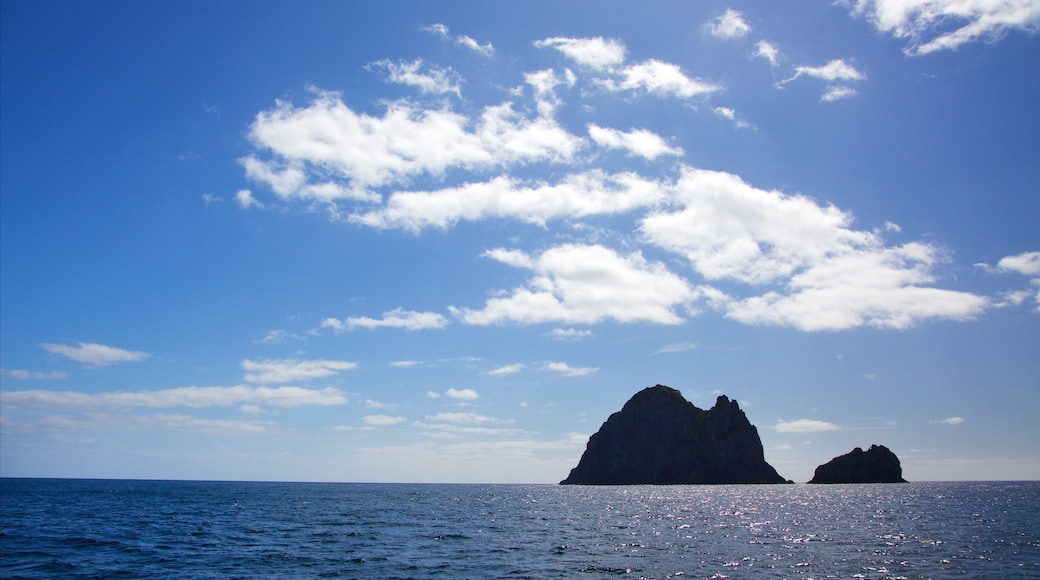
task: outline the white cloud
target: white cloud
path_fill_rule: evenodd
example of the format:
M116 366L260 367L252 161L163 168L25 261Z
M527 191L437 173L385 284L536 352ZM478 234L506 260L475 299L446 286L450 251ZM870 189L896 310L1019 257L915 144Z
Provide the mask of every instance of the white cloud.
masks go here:
M488 416L465 412L443 412L434 415L426 416L427 420L437 422L443 422L461 424L501 423L502 422L513 422L511 421L504 421Z
M605 71L624 62L626 49L621 41L599 37L580 39L572 38L554 37L534 42L535 46L539 48L553 48L580 64L598 71Z
M267 359L258 361L248 360L242 360L241 366L246 372L243 380L253 383L268 383L281 384L333 376L342 371L354 369L357 365L353 362L328 360Z
M654 352L654 354L666 354L673 353L686 352L698 349L698 344L693 342L685 342L683 343L678 343L667 345Z
M564 362L548 362L543 366L543 370L553 371L567 377L575 377L588 375L599 370L599 367L572 367L568 364Z
M514 364L509 364L498 367L486 373L486 374L494 376L502 376L519 372L525 368L525 365L521 363L516 363Z
M550 333L551 337L556 340L578 340L590 337L593 335L592 330L580 330L571 328L569 329L555 328Z
M1023 274L1029 276L1040 276L1040 252L1027 252L1016 255L1003 257L996 266L1001 270L1008 272L1013 272Z
M838 430L840 427L833 423L823 421L807 419L799 419L791 421L779 420L774 428L777 432L784 433L799 433L814 432Z
M266 426L263 422L222 419L208 419L198 418L182 414L156 414L151 416L141 417L130 417L132 423L157 427L162 429L181 432L204 433L256 433L266 431ZM111 427L112 423L105 423L103 427Z
M397 309L383 313L383 317L379 319L367 317L350 317L342 321L334 318L326 318L321 323L321 327L330 328L338 332L360 328L374 329L379 328L399 328L407 330L415 330L438 329L445 327L448 323L447 318L436 312L425 312L407 311L402 308Z
M39 346L48 352L60 355L91 367L99 367L128 362L139 362L152 355L139 351L134 351L93 343L78 342L76 346L50 343L44 343Z
M543 226L550 220L625 213L662 202L666 193L659 184L633 173L607 174L597 169L582 173L572 174L555 184L543 182L527 183L508 176L498 176L486 182L470 183L434 191L413 191L393 193L382 208L350 216L350 221L378 228L401 228L417 233L426 227L447 228L461 221L477 221L492 218L508 218Z
M534 42L536 46L554 48L580 64L605 75L594 79L599 86L611 92L642 90L649 94L664 96L669 95L687 99L719 91L719 86L686 76L677 65L653 59L621 67L625 60L625 47L620 41L606 40L601 37L579 39L556 37Z
M853 14L864 15L880 31L910 41L904 52L910 55L921 55L942 50L954 50L967 43L978 41L995 41L1011 30L1020 30L1031 34L1040 29L1040 3L1032 0L857 0L852 2Z
M286 342L290 339L298 339L300 337L283 329L277 329L269 331L263 338L261 338L258 342L262 344L281 344Z
M556 94L556 87L561 85L574 86L577 77L568 68L562 78L552 69L524 73L524 82L532 88L540 117L551 117L561 101Z
M493 45L489 42L483 45L479 44L476 40L466 35L458 35L455 40L459 45L486 56L490 56L495 53Z
M734 109L727 107L723 107L714 107L712 110L716 115L731 121L739 128L746 128L750 126L747 122L739 118L738 117Z
M259 112L250 129L249 136L255 148L270 155L271 159L263 160L253 155L241 159L248 177L267 185L283 200L298 199L327 203L343 199L353 199L370 202L381 200L370 188L405 182L419 175L440 176L449 168L482 169L535 161L569 162L582 144L582 139L570 134L549 118L529 119L514 111L510 102L485 108L475 122L449 109L423 109L407 101L390 102L381 118L354 111L343 102L339 93L319 90L312 102L302 109L280 100L274 109Z
M449 30L447 26L442 23L437 23L421 28L421 30L434 34L443 38L447 38L449 35Z
M794 75L788 79L779 83L782 85L803 76L815 78L829 82L840 81L858 81L865 80L866 76L854 67L846 62L842 59L835 59L822 66L800 66L796 67Z
M753 188L734 174L686 167L674 188L678 210L651 213L641 221L641 231L649 242L687 257L697 271L710 280L729 278L751 283L769 282L790 274L800 267L823 257L830 249L876 243L874 234L848 230L852 217L832 206L822 207L806 197Z
M369 415L362 417L362 421L367 425L372 426L390 426L402 423L406 420L405 417L385 415L381 414Z
M780 56L780 52L777 46L763 39L756 44L756 49L753 56L765 59L769 62L771 66L775 66L778 64Z
M223 198L207 193L203 193L201 197L204 205L207 208L213 205L219 204L223 202Z
M836 255L810 267L790 279L787 285L790 294L769 292L760 296L734 301L726 305L727 316L744 323L786 325L807 331L847 329L866 325L881 328L906 329L922 320L933 319L967 320L979 315L988 305L988 299L969 293L922 286L935 280L929 270L943 258L937 248L916 243L892 248L867 250Z
M422 363L421 361L409 360L402 360L398 361L393 361L388 364L391 366L401 368L408 368L421 365Z
M220 434L243 434L265 432L269 422L216 419L202 419L182 414L172 414L162 413L151 415L139 415L122 412L117 414L93 413L80 416L58 416L5 418L4 425L24 431L55 431L130 428L143 427L185 433Z
M852 216L833 206L822 206L806 197L756 189L731 173L686 168L676 186L676 202L674 210L652 213L642 220L640 228L646 241L686 257L696 271L709 280L731 280L754 285L783 283L784 289L746 298L733 298L707 286L697 289L730 317L749 324L780 324L806 330L834 330L866 325L889 328L905 328L922 319L937 318L960 320L972 318L986 309L988 299L973 294L925 287L935 280L930 270L947 259L941 248L918 242L887 248L878 233L851 229Z
M995 267L983 263L975 264L980 268L990 272L1017 273L1032 277L1031 284L1037 289L1027 289L1003 292L999 295L1003 298L998 302L994 303L994 307L1003 307L1022 304L1031 297L1036 304L1034 311L1040 314L1040 252L1032 251L1002 258Z
M627 151L629 155L637 155L652 161L662 155L669 155L678 156L683 155L683 149L676 147L671 147L660 135L644 129L636 129L626 133L615 129L601 127L591 123L588 127L588 132L591 139L601 146L612 149L622 149Z
M242 189L237 192L234 199L239 206L245 209L249 209L254 207L259 208L263 208L263 205L252 196L252 192L248 189Z
M494 48L490 42L484 45L480 45L476 40L466 35L456 35L455 40L456 44L477 52L485 56L490 56L494 54ZM433 34L443 39L450 39L449 27L442 23L436 23L419 29Z
M958 425L964 422L964 418L957 416L955 416L940 420L933 420L929 423L935 424Z
M515 250L496 249L487 251L485 256L513 266L533 270L536 275L528 284L507 294L489 299L482 310L452 309L465 323L481 325L510 322L526 324L553 322L585 324L611 319L621 322L650 322L675 325L683 320L673 309L695 300L696 294L686 281L671 272L661 263L647 261L638 251L625 257L601 245L565 244L549 249L536 258Z
M459 85L460 80L459 75L449 68L445 69L433 67L427 67L427 73L419 72L424 66L424 61L420 58L410 62L401 61L395 62L384 59L373 63L368 67L380 67L386 69L388 73L388 81L395 83L417 87L422 93L437 94L454 93L461 97Z
M19 380L50 380L63 379L67 377L67 373L60 371L49 371L45 372L24 370L25 369L4 369L0 368L0 376L8 377Z
M442 395L434 391L430 390L429 389L425 395L429 398L438 398Z
M598 83L608 90L616 92L628 90L642 90L649 94L664 96L672 96L688 99L703 95L707 95L720 90L719 86L708 82L686 76L677 65L652 59L640 63L627 66L617 72L622 79L602 79Z
M231 387L182 387L169 389L137 391L106 392L90 394L73 391L58 391L36 390L0 392L5 407L12 408L28 407L39 408L75 408L79 409L149 407L186 407L199 408L215 406L232 406L244 404L263 404L280 407L295 407L311 405L326 406L347 404L347 398L336 388L315 389L287 386L273 388L240 385Z
M707 32L717 38L725 39L742 38L751 32L751 27L745 21L741 12L731 9L727 9L725 13L715 18L706 25Z
M445 393L446 396L453 399L470 401L471 400L475 400L479 398L479 394L473 389L465 389L457 390L453 388L449 388Z
M846 86L829 86L820 98L821 102L831 102L844 99L849 98L857 94L856 90Z

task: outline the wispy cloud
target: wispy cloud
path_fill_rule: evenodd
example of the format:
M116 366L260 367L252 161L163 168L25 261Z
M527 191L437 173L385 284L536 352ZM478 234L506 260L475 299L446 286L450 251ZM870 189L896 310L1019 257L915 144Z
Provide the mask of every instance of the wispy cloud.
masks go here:
M473 389L459 389L449 388L444 394L448 397L453 399L467 401L475 400L479 398L479 394Z
M657 350L652 354L666 354L684 352L695 350L698 348L698 344L693 342L684 342L682 343L678 343L667 345Z
M590 138L599 145L611 149L621 149L627 151L629 155L636 155L652 161L662 155L679 156L683 154L683 149L676 147L671 147L660 135L644 129L637 129L626 133L615 129L606 128L590 123L588 130Z
M994 41L1013 30L1032 34L1040 30L1040 5L1034 0L917 0L910 2L903 0L847 0L843 3L850 6L854 15L864 15L879 31L910 41L904 50L909 55L923 55L943 50L955 50L965 44L978 41Z
M457 35L454 39L457 45L461 46L485 56L491 56L495 53L493 45L489 42L482 45L472 38L466 35ZM421 28L421 30L431 33L443 39L450 39L451 37L448 26L442 23L435 23L435 24L427 26Z
M455 93L458 97L462 95L459 87L460 79L459 75L450 69L443 69L429 66L420 58L409 62L405 61L398 61L382 60L371 63L368 68L381 68L387 70L389 82L417 87L422 93L433 94ZM420 71L425 68L425 72Z
M774 67L779 63L780 55L780 49L774 44L764 40L762 40L756 43L756 48L753 56L767 60Z
M733 122L737 128L746 128L751 127L749 123L739 118L735 110L731 108L719 106L720 107L713 107L712 110L717 116L721 117Z
M821 97L821 102L831 102L848 98L856 95L857 91L844 84L832 84L838 82L843 83L865 81L866 75L842 59L835 59L822 66L797 66L794 75L789 78L777 83L777 87L782 88L792 81L802 77L809 77L825 81L830 83Z
M803 433L827 431L837 430L841 428L836 424L823 421L807 419L798 419L790 421L779 420L773 428L780 433Z
M687 76L678 65L653 59L624 67L618 73L619 79L605 78L599 81L599 85L611 91L644 91L649 94L689 99L712 94L722 89L720 85Z
M44 343L40 345L47 352L63 356L90 367L99 367L128 362L139 362L151 356L148 352L134 351L93 343L78 342L75 346L51 343Z
M723 14L715 18L706 24L706 29L711 36L722 39L727 39L742 38L748 35L751 31L751 27L746 22L742 13L732 9L727 9Z
M995 306L1002 307L1013 305L1020 305L1032 297L1036 306L1034 311L1040 314L1040 252L1032 251L1001 258L996 267L983 263L975 264L975 266L989 272L1015 273L1030 276L1033 288L1003 292L1000 301L996 302Z
M338 332L360 328L372 329L379 328L398 328L408 330L440 329L448 325L448 319L439 313L407 311L402 308L398 308L392 311L385 312L382 318L377 319L368 317L352 317L342 320L331 318L324 319L321 323L321 327L330 328Z
M247 189L242 189L237 192L234 197L235 201L242 209L263 208L265 205L258 201L252 194L251 190Z
M828 62L827 64L819 66L800 66L796 67L794 76L782 82L786 83L804 76L812 77L830 82L839 81L858 81L865 80L866 76L854 67L842 59L836 59Z
M547 362L543 367L544 370L556 372L567 377L575 377L584 376L595 372L599 370L599 367L571 367L568 363L562 362Z
M238 385L230 387L182 387L169 389L94 393L90 394L73 391L30 390L24 391L0 391L4 407L11 408L88 409L105 408L161 407L184 407L199 408L216 406L227 407L249 403L283 407L344 405L348 399L336 388L310 389L292 386L272 387Z
M466 412L443 412L426 416L427 421L452 423L461 424L504 423L510 423L514 420L503 420L484 415Z
M625 59L626 48L621 41L614 39L606 39L602 37L580 38L551 37L534 43L537 48L553 48L579 64L598 71L605 71L623 63Z
M385 415L381 414L369 415L362 417L362 420L365 425L381 427L397 425L406 421L406 417Z
M482 44L479 43L474 39L466 35L457 35L456 40L457 44L485 56L492 56L495 52L493 45L489 42Z
M31 371L23 369L4 369L0 368L0 376L3 376L19 380L52 380L63 379L67 377L67 373L60 371Z
M486 374L494 376L502 376L512 374L519 372L525 368L525 365L521 363L517 363L513 364L509 364L498 367L486 373Z
M555 328L548 334L555 340L579 340L593 336L593 332L590 330L582 330L571 328L567 329L559 328Z
M469 183L432 191L394 192L383 207L351 216L351 221L378 228L403 228L417 233L428 227L449 228L461 221L476 221L498 218L513 219L540 225L555 220L624 213L661 202L666 194L655 181L630 173L610 174L597 170L568 175L556 183L537 182L531 183L507 176L498 176L484 182Z
M857 94L856 90L846 86L831 86L826 89L820 99L821 102L830 102L849 98Z
M267 359L256 361L246 359L242 361L241 366L246 372L243 380L253 383L260 383L283 384L333 376L342 371L349 370L356 368L357 364L353 362L329 360Z
M965 420L964 418L957 416L951 417L939 420L931 420L930 423L935 424L954 425L958 425L964 422Z

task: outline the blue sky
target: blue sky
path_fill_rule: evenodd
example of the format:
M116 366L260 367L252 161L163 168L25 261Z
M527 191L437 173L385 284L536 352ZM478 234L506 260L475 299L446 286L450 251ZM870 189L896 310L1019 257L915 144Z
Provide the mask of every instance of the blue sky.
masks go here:
M0 475L27 476L336 481L557 482L577 463L588 437L637 390L659 383L678 388L697 406L708 409L720 393L737 399L762 437L767 459L784 477L806 482L815 466L856 447L883 444L896 451L910 480L1040 479L1040 108L1040 4L1034 1L867 0L856 2L530 2L474 3L4 2L2 8L0 207Z

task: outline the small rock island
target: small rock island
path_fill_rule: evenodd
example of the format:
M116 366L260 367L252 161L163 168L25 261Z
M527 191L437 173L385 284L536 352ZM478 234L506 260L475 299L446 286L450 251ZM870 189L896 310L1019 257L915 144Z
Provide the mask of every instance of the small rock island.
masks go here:
M872 445L866 452L858 447L849 453L835 458L825 464L818 466L815 471L814 476L808 483L813 484L866 483L907 483L902 477L901 465L897 456L885 446L879 445Z
M710 484L768 484L787 483L764 458L764 450L757 430L748 420L736 401L720 395L712 409L702 410L686 400L678 390L657 384L634 395L619 412L613 413L590 439L578 464L561 483L565 485Z

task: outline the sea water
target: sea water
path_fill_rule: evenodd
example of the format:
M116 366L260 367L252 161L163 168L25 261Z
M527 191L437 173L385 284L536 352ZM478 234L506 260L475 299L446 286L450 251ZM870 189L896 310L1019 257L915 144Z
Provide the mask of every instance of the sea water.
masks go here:
M656 486L604 487L540 485L339 484L32 479L0 479L0 578L606 578L1040 578L1040 482L917 483L881 485Z

